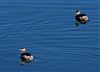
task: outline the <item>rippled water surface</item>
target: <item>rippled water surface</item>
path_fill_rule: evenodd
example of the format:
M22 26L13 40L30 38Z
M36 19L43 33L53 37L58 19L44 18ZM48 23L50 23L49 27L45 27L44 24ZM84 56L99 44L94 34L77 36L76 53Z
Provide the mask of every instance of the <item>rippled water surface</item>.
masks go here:
M0 7L1 8L0 13L0 63L0 72L100 72L100 32L100 12L99 7L100 9L100 4L99 0L1 0ZM22 47L26 47L29 52L32 53L35 57L34 61L32 63L26 64L22 66L20 64L20 53L19 49ZM78 27L76 27L74 18L76 9L80 9L82 13L86 13L89 17L90 20L87 25L81 25Z

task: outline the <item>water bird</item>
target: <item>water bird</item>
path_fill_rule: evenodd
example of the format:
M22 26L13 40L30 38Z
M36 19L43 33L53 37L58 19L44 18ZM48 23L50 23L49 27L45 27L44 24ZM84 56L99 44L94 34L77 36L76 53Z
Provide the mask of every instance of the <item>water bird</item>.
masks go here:
M25 64L26 63L31 62L33 59L33 55L31 55L28 51L27 53L26 48L22 48L20 49L21 53L21 57L20 55L21 61L21 65Z
M88 16L85 14L80 12L80 10L76 10L76 14L75 18L76 22L76 26L79 26L79 24L87 24L87 23L89 20Z

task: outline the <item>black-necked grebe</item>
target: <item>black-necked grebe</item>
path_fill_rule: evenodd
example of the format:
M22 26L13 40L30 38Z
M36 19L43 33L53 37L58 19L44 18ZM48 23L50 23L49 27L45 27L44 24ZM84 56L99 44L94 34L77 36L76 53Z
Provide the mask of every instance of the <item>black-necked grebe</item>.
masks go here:
M27 62L31 62L33 59L33 57L30 53L26 52L26 48L22 48L20 49L21 53L21 64L25 64Z
M87 15L82 13L78 10L76 10L76 14L75 18L76 20L76 24L79 25L79 23L84 24L86 24L89 20Z

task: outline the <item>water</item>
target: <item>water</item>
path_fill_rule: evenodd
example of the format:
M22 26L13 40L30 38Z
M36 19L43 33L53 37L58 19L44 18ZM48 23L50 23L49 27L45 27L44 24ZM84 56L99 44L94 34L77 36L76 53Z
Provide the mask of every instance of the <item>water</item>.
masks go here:
M90 0L63 0L1 0L1 4L0 19L0 72L100 72L100 32L100 28L99 30L100 24L100 9L99 0L92 1ZM35 57L34 61L32 63L26 64L22 66L20 64L20 53L19 49L22 47L26 47L28 51L34 55ZM74 18L76 9L80 9L82 13L86 13L89 16L90 20L87 25L81 25L78 27L75 26L75 22Z

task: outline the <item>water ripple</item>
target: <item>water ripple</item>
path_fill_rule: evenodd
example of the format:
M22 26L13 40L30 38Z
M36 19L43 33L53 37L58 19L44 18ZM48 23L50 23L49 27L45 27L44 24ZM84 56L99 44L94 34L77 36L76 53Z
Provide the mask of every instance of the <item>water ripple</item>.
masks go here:
M12 68L15 72L17 67L18 72L26 72L29 68L31 72L33 71L36 72L48 72L49 69L50 71L51 72L78 72L98 72L100 64L99 62L100 58L100 52L99 54L100 48L100 30L99 26L100 28L99 5L100 7L99 2L98 0L94 1L89 0L85 1L80 1L72 0L74 1L68 0L29 0L31 1L25 0L2 0L1 3L1 8L0 15L1 19L0 26L0 53L1 57L0 57L2 64L1 62L0 68L2 72L12 72ZM19 49L21 48L19 47L26 47L29 51L30 52L36 56L35 63L33 64L28 64L32 66L31 67L26 65L24 69L16 64L19 62L20 53ZM78 27L76 27L74 18L76 9L80 9L82 13L86 13L89 17L90 20L87 25L82 25L82 24ZM12 65L11 67L8 67L8 65ZM14 67L13 65L14 63L15 65Z

